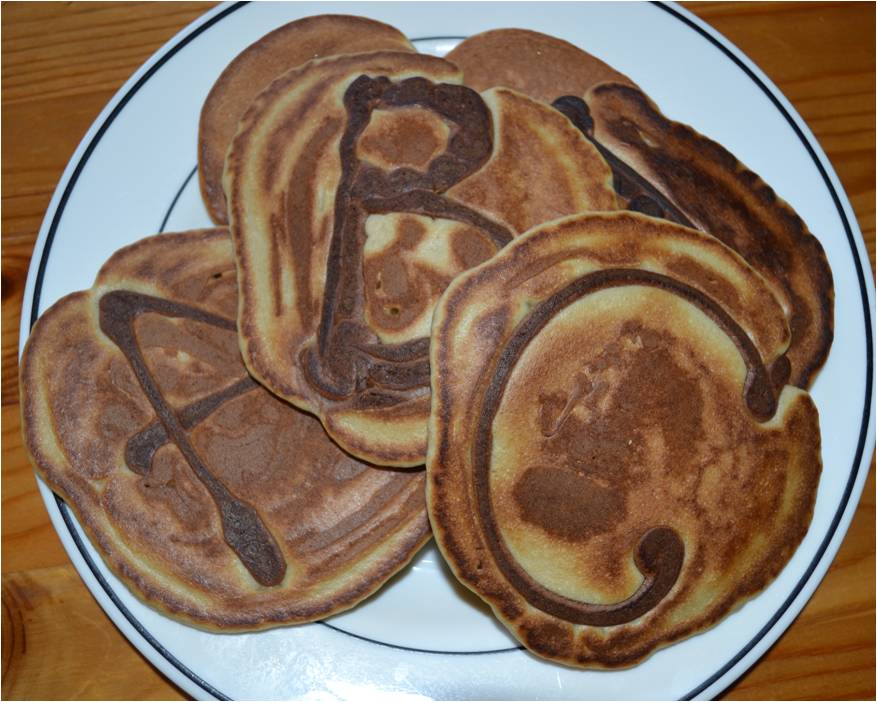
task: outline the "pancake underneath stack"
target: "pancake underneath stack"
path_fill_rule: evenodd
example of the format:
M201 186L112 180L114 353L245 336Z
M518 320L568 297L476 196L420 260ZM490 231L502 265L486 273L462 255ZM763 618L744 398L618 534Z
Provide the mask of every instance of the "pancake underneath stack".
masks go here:
M764 277L783 306L791 327L791 346L787 355L791 365L791 384L808 388L826 359L833 339L834 293L832 275L823 248L791 206L780 198L765 182L720 145L685 125L668 119L642 91L616 82L594 86L584 96L593 125L589 135L613 168L616 181L629 198L642 198L646 193L658 207L658 215L701 230L716 237L737 252Z
M720 145L690 127L667 118L632 80L592 55L560 39L528 30L502 29L481 33L462 42L447 57L462 68L468 84L480 90L497 86L512 87L558 108L590 139L612 169L614 186L624 207L693 227L715 236L743 256L766 280L783 306L791 326L792 340L788 354L792 384L808 389L826 359L833 337L833 281L823 248L798 215L760 178Z
M250 378L240 359L234 317L237 306L233 249L226 229L158 235L118 251L101 270L92 289L62 298L37 321L22 358L21 386L26 445L41 476L70 506L112 570L143 600L170 615L201 627L224 631L247 630L314 620L354 606L404 566L431 535L425 512L423 472L378 468L356 461L334 446L316 419L275 398Z

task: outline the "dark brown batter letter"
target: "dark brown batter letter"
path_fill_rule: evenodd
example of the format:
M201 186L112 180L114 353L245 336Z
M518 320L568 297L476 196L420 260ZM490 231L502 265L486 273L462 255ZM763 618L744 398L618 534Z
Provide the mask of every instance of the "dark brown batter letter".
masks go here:
M174 318L186 318L236 332L235 322L190 306L130 291L112 291L100 299L100 326L102 331L115 342L128 360L146 396L157 415L160 425L150 425L126 446L126 455L135 459L130 468L139 472L148 468L144 464L161 444L170 438L212 497L219 511L225 539L258 583L266 586L277 585L284 579L286 563L275 540L267 529L253 506L233 495L211 472L194 449L186 434L188 429L226 400L256 386L251 380L245 379L223 391L183 410L179 416L168 404L147 367L134 331L134 321L141 314L151 312Z
M308 381L325 397L336 399L353 398L356 406L387 406L406 399L406 392L429 386L428 345L423 338L396 345L379 344L363 319L362 253L365 221L370 214L403 212L463 222L483 231L499 249L513 238L507 228L441 193L479 169L491 155L492 143L490 113L478 93L464 86L434 83L419 77L392 83L388 78L361 76L351 84L344 95L348 119L340 144L342 175L336 192L334 228L329 251L322 312L315 345L302 350L301 363ZM446 150L430 162L425 173L405 166L387 172L361 162L355 148L375 109L411 107L427 108L455 125Z
M682 211L678 208L647 180L595 139L594 132L594 123L587 105L580 97L566 95L558 98L552 102L552 106L567 117L597 149L609 165L613 174L613 186L619 196L625 200L627 209L648 215L658 217L694 228L694 226Z

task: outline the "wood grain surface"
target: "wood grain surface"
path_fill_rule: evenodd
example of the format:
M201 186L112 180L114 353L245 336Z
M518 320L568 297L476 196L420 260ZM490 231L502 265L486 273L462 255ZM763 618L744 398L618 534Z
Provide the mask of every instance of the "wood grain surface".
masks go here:
M184 693L168 681L127 642L98 607L78 577L48 519L21 441L17 381L18 331L24 284L35 239L51 196L66 163L93 120L123 82L161 45L211 6L203 3L107 3L2 3L2 25L2 697L8 699L185 699ZM720 2L685 4L749 55L790 99L825 149L851 200L871 258L873 275L875 219L875 11L874 3L754 3ZM849 532L829 572L799 617L766 655L723 696L727 699L875 699L875 488L873 466Z

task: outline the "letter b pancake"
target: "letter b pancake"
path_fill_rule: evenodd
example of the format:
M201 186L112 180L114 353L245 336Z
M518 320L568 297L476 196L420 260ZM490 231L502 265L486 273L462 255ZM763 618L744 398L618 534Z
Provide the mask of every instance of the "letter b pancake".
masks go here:
M791 336L781 307L762 278L736 254L713 238L680 226L634 213L575 216L532 229L484 264L456 278L435 308L431 357L433 400L427 468L427 501L437 544L460 580L490 604L501 621L534 653L577 667L630 666L662 646L710 626L769 584L789 559L809 526L821 467L818 413L808 393L786 384L790 367L784 355Z
M538 223L580 211L617 207L609 168L597 151L560 112L515 92L499 88L481 95L460 83L460 72L446 60L415 54L379 52L323 59L283 75L261 94L244 118L226 160L225 183L241 288L239 319L242 355L252 374L271 391L320 417L332 438L353 455L380 465L417 466L425 460L430 399L428 353L430 323L435 302L454 276L488 258L519 233Z

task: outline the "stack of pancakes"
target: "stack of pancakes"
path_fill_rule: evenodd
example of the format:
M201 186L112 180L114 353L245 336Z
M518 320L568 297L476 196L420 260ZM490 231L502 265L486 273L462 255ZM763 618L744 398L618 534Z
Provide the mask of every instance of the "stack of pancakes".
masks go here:
M665 116L632 80L568 42L524 30L498 30L471 37L443 59L419 54L397 29L362 18L324 14L284 25L245 50L219 76L201 111L198 151L201 192L216 228L149 237L112 255L89 290L64 297L37 321L25 350L20 378L26 443L39 474L66 499L113 571L144 601L185 622L223 632L311 621L351 607L381 587L433 534L452 570L530 650L549 659L584 667L631 666L661 646L710 626L769 584L787 562L808 529L821 469L818 415L807 389L827 356L832 336L833 284L824 252L794 211L720 145Z

